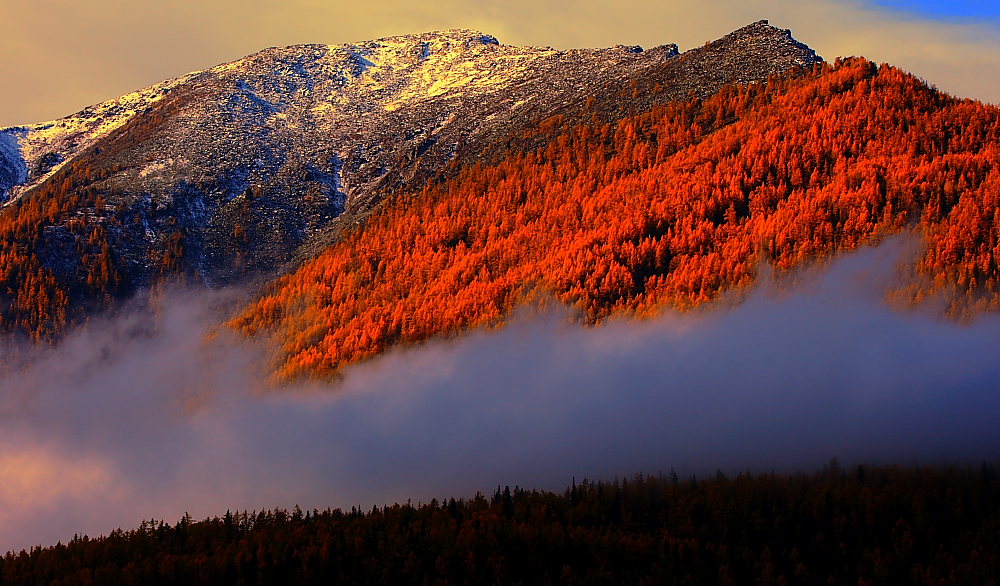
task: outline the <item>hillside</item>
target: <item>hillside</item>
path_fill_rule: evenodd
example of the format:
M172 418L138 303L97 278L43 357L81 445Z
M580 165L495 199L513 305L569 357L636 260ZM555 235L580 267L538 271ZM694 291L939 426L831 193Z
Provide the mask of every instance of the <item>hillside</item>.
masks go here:
M595 116L611 124L628 113L692 95L711 95L726 84L756 82L813 64L820 58L784 31L759 21L705 46L679 54L675 45L567 50L501 45L495 38L476 31L456 30L388 38L346 45L304 45L268 49L231 63L185 75L51 122L0 130L0 302L0 330L40 340L57 339L66 327L166 279L215 288L282 274L289 265L314 257L344 229L354 227L389 193L420 188L428 179L494 156L512 139L557 114L572 119Z
M641 477L612 482L574 484L561 493L504 488L487 497L374 507L369 511L356 510L228 512L223 516L194 522L188 515L174 525L152 520L131 531L116 531L102 538L77 537L65 544L8 554L0 560L0 582L12 586L40 584L173 584L222 586L232 584L725 584L993 584L1000 567L1000 489L994 468L985 464L979 469L859 467L845 471L834 463L813 475L750 474L681 480L675 476Z
M265 282L252 301L228 322L235 330L271 343L278 380L329 376L392 348L502 324L521 306L555 301L576 308L589 324L615 316L651 316L668 308L689 309L753 285L762 262L785 271L907 231L927 242L906 283L892 292L903 303L941 296L954 317L998 308L998 108L947 96L905 72L854 58L827 65L788 32L760 21L682 55L673 45L561 51L501 45L491 36L462 30L390 38L343 46L309 45L268 49L238 61L168 81L51 123L2 130L0 177L7 198L0 212L0 332L55 342L68 328L165 282L180 281L197 288Z
M230 323L246 335L268 337L274 344L279 377L332 376L347 364L369 359L391 348L480 327L501 325L521 305L553 299L574 307L592 324L612 316L648 316L670 307L684 309L717 299L722 292L750 287L762 262L784 271L906 231L920 235L927 245L897 297L916 303L931 294L946 298L953 316L1000 308L997 276L1000 222L1000 108L946 96L903 71L852 58L835 65L821 65L804 76L773 78L766 83L728 86L713 96L667 103L609 124L595 118L574 125L558 114L522 134L517 143L495 161L466 166L453 178L394 196L362 226L293 273L279 279Z

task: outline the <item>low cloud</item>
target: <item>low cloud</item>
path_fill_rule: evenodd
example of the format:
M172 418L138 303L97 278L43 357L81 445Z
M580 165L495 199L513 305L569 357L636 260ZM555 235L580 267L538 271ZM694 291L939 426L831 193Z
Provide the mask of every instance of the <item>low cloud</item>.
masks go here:
M844 462L908 463L973 462L997 457L1000 446L1000 363L1000 320L992 314L964 326L922 312L889 310L882 299L901 249L899 243L849 256L799 279L793 289L764 284L736 306L695 314L669 314L648 322L621 321L584 329L558 313L520 316L511 326L396 352L377 361L350 369L342 382L265 391L261 383L261 350L236 343L204 343L220 299L191 294L171 296L154 314L133 314L92 324L54 350L5 376L0 441L0 550L15 549L135 526L144 518L178 519L186 510L197 518L237 509L350 507L488 492L498 485L561 489L574 477L604 478L675 469L684 474L716 471L814 469L835 456Z

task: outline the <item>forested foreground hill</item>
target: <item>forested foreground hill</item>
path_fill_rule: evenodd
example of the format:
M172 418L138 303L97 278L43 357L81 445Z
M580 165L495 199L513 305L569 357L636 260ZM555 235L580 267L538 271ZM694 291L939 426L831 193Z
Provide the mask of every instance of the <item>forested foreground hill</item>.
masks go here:
M673 476L636 477L627 481L575 484L561 494L505 488L485 497L354 510L241 512L196 522L187 516L174 525L148 521L139 528L98 538L77 537L67 544L7 554L0 562L0 583L7 585L83 585L392 584L844 584L912 584L916 585L995 584L1000 573L1000 485L993 465L967 469L863 467L842 469L834 462L814 475L745 474L680 480Z
M930 294L947 298L952 315L1000 308L1000 108L950 97L897 69L854 57L795 77L773 77L766 83L729 86L713 96L666 103L611 124L593 120L573 123L557 115L515 138L503 156L460 169L456 177L389 198L367 223L288 276L280 278L230 323L248 336L266 336L275 342L279 377L330 376L346 365L373 357L389 348L504 322L519 305L552 298L577 308L591 323L615 315L649 316L667 307L688 308L753 284L761 262L786 270L910 230L926 244L897 296L917 303Z

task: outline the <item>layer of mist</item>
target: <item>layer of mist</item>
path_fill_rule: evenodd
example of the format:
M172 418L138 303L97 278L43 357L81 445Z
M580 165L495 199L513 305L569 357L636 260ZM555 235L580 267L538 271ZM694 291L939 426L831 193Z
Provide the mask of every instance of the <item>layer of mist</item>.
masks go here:
M509 326L397 352L350 370L337 384L312 384L274 391L261 384L262 352L237 343L206 343L204 335L216 321L217 295L166 295L156 311L99 320L0 380L0 551L136 527L143 518L175 521L187 511L197 518L243 509L352 507L490 492L499 485L562 490L573 478L603 479L675 469L682 474L817 468L834 456L844 463L972 463L1000 456L1000 317L989 314L968 325L951 322L925 312L891 310L882 300L903 247L897 242L858 253L806 274L790 291L766 283L734 307L584 328L558 313L521 316Z

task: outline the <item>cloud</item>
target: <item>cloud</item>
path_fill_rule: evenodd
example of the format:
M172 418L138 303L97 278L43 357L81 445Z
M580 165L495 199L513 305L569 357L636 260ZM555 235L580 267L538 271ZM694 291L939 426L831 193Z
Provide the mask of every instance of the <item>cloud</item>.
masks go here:
M772 469L812 469L828 461L899 463L975 462L996 457L999 449L1000 317L991 314L965 326L918 312L888 310L881 297L902 249L898 244L866 251L801 276L792 290L765 284L737 305L697 314L669 314L648 322L621 321L584 329L559 313L520 316L511 326L405 350L351 370L335 385L312 384L277 390L261 388L261 350L235 343L206 345L203 334L226 299L191 294L170 296L154 310L93 322L57 348L4 375L0 435L0 550L65 541L76 533L97 534L155 517L175 521L186 511L199 518L232 509L348 507L473 494L506 484L559 490L575 477L605 478L674 468L683 473Z
M30 445L22 448L9 445L0 454L0 476L3 480L0 490L0 521L7 524L15 520L34 522L38 519L19 519L27 508L36 508L32 514L44 513L46 508L52 508L62 500L78 501L108 496L108 491L113 492L115 482L106 463L99 460L78 460L69 458L59 453L59 448L49 449L43 445Z
M792 28L797 37L828 58L857 54L898 65L958 95L1000 103L1000 42L995 21L981 24L939 20L856 1L830 0L721 0L693 3L640 0L624 3L607 0L527 0L417 3L389 0L360 3L333 3L317 0L290 0L134 2L123 0L103 0L99 5L59 0L36 2L17 0L5 12L6 29L0 37L0 75L7 90L0 97L0 125L31 123L66 115L87 106L193 70L206 68L270 46L314 42L335 44L447 28L476 28L498 36L503 42L568 48L608 46L619 43L655 45L676 41L682 48L692 48L763 17L779 27Z

